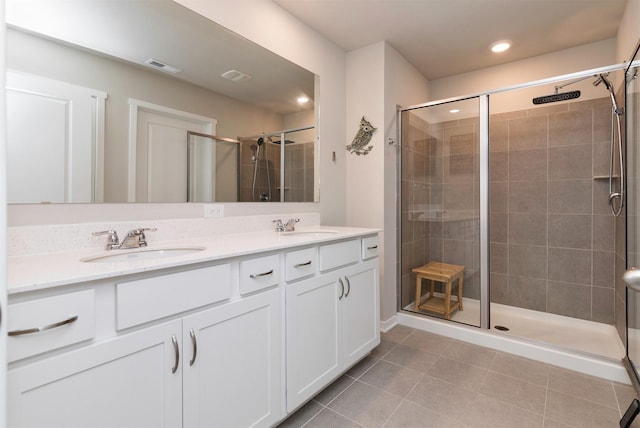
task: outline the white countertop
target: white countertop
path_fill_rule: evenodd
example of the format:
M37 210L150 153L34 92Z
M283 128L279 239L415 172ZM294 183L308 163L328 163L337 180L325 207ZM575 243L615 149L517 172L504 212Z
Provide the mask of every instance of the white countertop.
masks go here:
M202 238L155 242L151 239L145 250L193 247L207 247L203 250L184 255L154 259L100 263L89 263L80 260L90 257L137 250L107 250L85 249L81 250L8 257L8 294L14 294L137 273L217 260L260 252L276 250L355 237L377 233L379 229L322 226L305 228L297 228L296 232L333 231L337 233L295 235L270 231L213 235Z

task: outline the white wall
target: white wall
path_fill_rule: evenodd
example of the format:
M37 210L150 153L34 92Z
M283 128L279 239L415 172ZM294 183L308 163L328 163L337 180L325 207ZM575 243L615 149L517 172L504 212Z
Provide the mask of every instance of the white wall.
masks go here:
M346 221L345 160L344 146L345 124L345 54L341 49L303 24L270 0L179 0L178 2L213 20L239 34L319 75L319 92L315 97L319 122L318 134L320 141L319 158L320 180L320 203L271 204L225 204L225 215L244 215L320 211L322 224L344 225ZM21 205L9 207L9 224L14 225L106 221L202 217L202 206L198 204L169 204L165 205L141 204L109 204L105 205ZM335 150L337 161L332 162L332 154Z
M627 0L627 4L617 35L617 62L621 62L629 60L640 40L640 0Z
M406 106L426 101L428 97L428 82L420 73L385 41L347 53L347 129L346 142L350 144L357 131L362 115L377 128L371 140L374 149L366 156L347 154L347 224L351 226L363 226L383 229L380 235L381 263L380 282L381 318L383 322L390 320L397 311L396 295L397 291L396 271L397 267L396 224L397 196L397 145L388 145L389 137L397 143L396 105Z

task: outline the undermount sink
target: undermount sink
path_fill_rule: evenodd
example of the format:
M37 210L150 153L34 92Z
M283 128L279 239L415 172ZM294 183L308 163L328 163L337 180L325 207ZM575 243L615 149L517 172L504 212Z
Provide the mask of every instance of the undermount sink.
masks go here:
M111 250L115 253L90 257L81 259L82 262L93 263L103 263L126 262L130 262L142 260L153 260L185 255L205 250L207 247L182 247L178 248L144 249L122 252L115 252L116 250Z
M306 230L304 231L300 231L284 232L280 235L283 236L315 236L320 237L320 236L337 234L338 232L337 231L329 230Z

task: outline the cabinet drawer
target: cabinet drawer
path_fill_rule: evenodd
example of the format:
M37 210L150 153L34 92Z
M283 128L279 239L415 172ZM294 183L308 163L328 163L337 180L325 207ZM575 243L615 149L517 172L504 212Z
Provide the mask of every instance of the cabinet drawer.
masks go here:
M379 256L378 255L379 247L379 240L377 235L370 237L366 237L362 239L362 259L364 260Z
M309 248L300 250L288 252L285 256L286 281L291 281L314 275L317 268L317 248Z
M280 279L279 255L274 255L247 260L240 262L240 273L239 288L240 294L246 294L270 287L278 284Z
M94 290L87 290L68 294L8 305L8 361L10 362L76 343L93 338L95 329L95 295Z
M319 260L320 270L325 271L350 264L358 262L360 257L360 239L325 245L320 246Z
M228 299L231 295L231 270L229 264L214 266L121 283L116 285L117 325L118 330L141 324L209 304Z

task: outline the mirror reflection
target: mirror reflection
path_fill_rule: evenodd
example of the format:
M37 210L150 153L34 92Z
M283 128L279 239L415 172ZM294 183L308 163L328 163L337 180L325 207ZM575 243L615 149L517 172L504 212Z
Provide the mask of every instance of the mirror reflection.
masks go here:
M316 75L237 35L170 0L6 0L7 35L8 193L9 203L129 202L236 202L263 201L312 202L318 200L317 144L314 107Z

